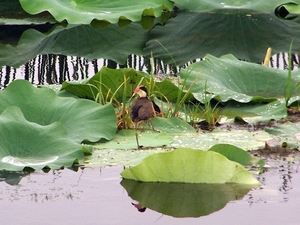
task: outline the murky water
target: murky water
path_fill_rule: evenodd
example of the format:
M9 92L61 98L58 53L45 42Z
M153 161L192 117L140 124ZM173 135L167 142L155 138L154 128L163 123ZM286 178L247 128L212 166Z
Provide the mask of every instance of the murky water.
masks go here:
M68 224L83 224L87 225L102 224L210 224L216 225L221 224L243 225L262 224L267 225L300 224L299 206L300 202L300 183L299 164L274 161L268 171L259 177L264 186L252 190L240 200L232 201L220 210L206 216L195 218L176 218L162 214L148 208L143 212L139 212L131 203L135 203L128 195L125 189L120 185L121 179L120 174L122 167L89 168L81 169L77 172L66 169L60 171L36 172L22 178L18 185L9 185L14 181L8 180L0 182L0 192L1 224L26 224L30 225L51 224L63 225Z

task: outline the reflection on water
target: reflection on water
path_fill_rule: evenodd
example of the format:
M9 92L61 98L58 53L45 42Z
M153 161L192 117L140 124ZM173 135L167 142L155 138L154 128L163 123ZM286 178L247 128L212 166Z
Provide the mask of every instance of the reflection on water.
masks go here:
M86 79L92 76L100 70L102 66L106 66L110 68L122 68L127 67L134 68L137 70L144 71L150 73L150 63L149 59L134 55L128 56L127 63L126 65L120 65L111 60L103 59L88 60L82 57L49 54L45 55L38 55L38 56L19 68L15 68L7 66L0 68L0 87L4 88L11 82L16 79L25 79L36 85L51 84L61 84L65 81L70 81ZM165 65L160 59L155 59L154 74L162 75L169 74L178 74L181 67L176 67L169 65ZM271 67L281 69L287 69L288 62L287 58L287 54L277 54L272 57L270 64ZM299 65L300 55L295 54L293 57L293 68L296 69ZM200 60L198 59L187 63L183 67L185 67L190 64Z
M259 176L260 181L263 182L263 186L252 190L241 199L235 200L244 194L233 188L225 189L235 192L229 202L220 204L218 202L228 199L222 195L222 191L216 192L210 196L201 195L201 184L196 189L192 186L188 194L190 199L181 198L181 204L176 204L172 197L168 199L167 191L163 189L166 194L165 198L155 198L155 192L160 190L151 191L147 186L145 193L130 189L126 190L120 185L121 179L119 174L123 169L119 167L91 168L80 169L76 172L67 169L63 170L51 171L45 173L41 171L28 174L15 173L15 177L9 172L0 174L0 206L2 210L2 216L1 220L3 224L66 224L70 223L83 224L168 224L260 224L261 220L265 224L283 224L280 218L285 218L285 224L297 224L294 212L299 209L295 206L300 204L300 175L298 169L299 163L274 162L268 163L271 167L267 172ZM217 211L211 211L210 215L193 218L177 218L165 215L161 211L179 210L181 212L192 213L202 209L209 209L209 207L220 209ZM148 209L141 213L135 207L139 204ZM136 196L144 203L137 202L127 195ZM180 190L174 189L176 197L180 201ZM194 208L198 199L202 204ZM208 204L205 199L213 199ZM204 193L210 190L204 189ZM142 186L137 185L139 190ZM243 221L252 221L247 223ZM164 193L156 193L159 195Z
M0 78L1 88L5 88L9 83L16 79L25 79L36 85L49 84L61 84L65 81L70 81L86 79L92 76L100 70L102 66L106 66L110 68L121 68L130 67L141 71L150 72L149 60L135 55L131 55L128 57L126 65L120 65L111 60L102 59L90 60L80 57L49 54L47 55L40 55L30 61L24 65L18 68L16 68L5 66L0 69ZM172 70L172 73L179 73L177 68L172 69L169 65L163 65L162 61L157 59L154 64L156 64L154 73L159 74L157 73L167 74Z

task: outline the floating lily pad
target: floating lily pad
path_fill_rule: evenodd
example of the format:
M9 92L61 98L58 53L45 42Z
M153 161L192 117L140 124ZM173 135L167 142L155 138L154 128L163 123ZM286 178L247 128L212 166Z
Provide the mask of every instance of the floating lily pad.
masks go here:
M246 151L233 145L225 144L218 144L213 146L207 151L212 151L217 152L223 155L227 158L232 161L234 161L243 165L247 165L258 164L262 166L264 165L264 161L262 160L257 159L253 157Z
M163 118L157 117L152 119L152 122L155 129L173 136L179 134L195 134L196 132L194 128L185 121L177 117Z
M169 150L162 148L158 148L134 149L104 149L94 148L93 154L85 158L84 165L85 167L118 166L134 166L141 162L143 159L150 155L161 152L165 152Z
M27 121L18 107L13 106L7 108L0 116L0 137L1 141L0 146L0 170L20 171L27 167L37 170L47 167L54 169L58 169L64 166L71 167L75 161L83 159L83 155L82 146L71 139L68 135L67 130L63 124L58 121L46 126L39 125L39 124Z
M287 143L287 147L292 148L299 147L300 145L300 123L296 123L286 122L286 123L272 127L268 128L264 128L266 129L264 130L272 135L276 136L276 138L279 138L281 143L285 142Z
M114 137L111 141L94 145L95 148L104 149L104 148L109 149L137 149L137 145L135 135L135 130L120 130ZM172 142L172 138L169 135L155 131L149 130L143 130L145 131L138 130L138 136L139 144L144 147L142 148L154 147L158 147L168 145Z
M125 169L121 172L121 176L126 179L130 179L138 181L149 182L173 182L196 183L230 183L253 184L260 184L244 167L237 163L229 160L224 156L213 151L205 152L197 150L180 148L182 149L177 149L171 152L153 154L144 159L141 163L134 167Z
M264 131L260 131L250 132L246 130L225 130L217 128L210 132L206 132L190 134L184 134L173 136L173 142L171 146L176 148L185 147L206 150L214 145L219 144L230 144L238 147L245 150L255 150L265 146L265 142L274 138L270 134Z

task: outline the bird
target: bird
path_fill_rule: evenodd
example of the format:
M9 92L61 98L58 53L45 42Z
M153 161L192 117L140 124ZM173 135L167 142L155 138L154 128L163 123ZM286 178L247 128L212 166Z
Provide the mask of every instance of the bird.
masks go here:
M157 111L160 112L160 110L158 106L152 101L148 98L148 92L145 86L144 85L140 85L134 90L134 94L138 94L140 96L131 104L130 111L130 116L134 124L135 129L136 133L136 139L138 150L141 146L139 144L137 130L137 126L138 122L143 121L149 121L153 130L154 130L153 125L150 119L155 116ZM155 110L156 107L156 111Z

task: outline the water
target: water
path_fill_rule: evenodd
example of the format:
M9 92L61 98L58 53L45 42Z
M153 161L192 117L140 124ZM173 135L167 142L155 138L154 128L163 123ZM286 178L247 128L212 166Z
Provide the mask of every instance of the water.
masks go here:
M119 167L85 168L75 172L68 169L46 173L42 172L35 172L22 178L18 185L10 185L4 181L0 182L0 192L1 224L9 225L14 224L32 225L49 224L63 225L68 224L83 224L87 225L102 224L171 224L221 224L242 225L262 224L266 225L299 224L300 184L299 164L294 164L276 161L268 163L273 167L259 177L264 186L252 190L240 200L232 201L220 210L206 216L195 218L177 218L165 215L148 208L144 212L140 212L132 205L133 201L128 195L125 189L120 185L121 179L119 174L123 168Z

